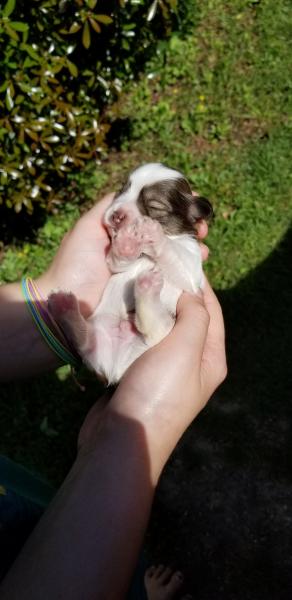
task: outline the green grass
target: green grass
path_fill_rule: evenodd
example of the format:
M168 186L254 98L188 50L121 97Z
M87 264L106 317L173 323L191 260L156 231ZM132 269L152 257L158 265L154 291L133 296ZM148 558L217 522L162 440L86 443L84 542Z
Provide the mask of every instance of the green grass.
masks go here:
M87 176L80 174L79 183L88 194L93 186L100 195L106 190L116 189L124 179L128 170L145 161L160 161L183 171L195 188L212 200L216 215L208 240L211 252L206 271L217 290L229 290L237 285L275 250L291 223L292 208L291 189L291 123L288 116L291 111L291 47L290 34L292 17L288 1L284 0L275 3L270 0L259 2L208 0L198 5L193 28L184 40L176 34L168 44L161 44L159 54L138 81L128 87L114 111L129 128L129 135L122 138L120 149L110 151L105 162L98 169L98 178L94 178L94 166L87 167L92 177L89 185ZM2 435L2 451L40 470L54 480L59 482L66 470L74 451L74 438L82 417L91 401L94 387L90 379L88 392L83 395L68 381L54 375L20 386L5 386L1 411ZM78 208L69 204L61 214L49 217L34 243L28 242L5 249L0 270L0 281L17 280L25 272L35 275L44 269L53 255L65 230L70 227L78 213Z

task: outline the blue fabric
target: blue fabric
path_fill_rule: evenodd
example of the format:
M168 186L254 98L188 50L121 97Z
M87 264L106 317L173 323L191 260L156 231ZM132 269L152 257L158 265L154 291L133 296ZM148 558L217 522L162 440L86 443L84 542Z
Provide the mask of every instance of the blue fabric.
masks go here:
M56 492L51 486L16 463L0 455L0 582L7 572L47 506ZM132 580L127 600L148 600L144 584L144 576L146 568L146 561L142 553Z
M2 579L13 562L45 509L55 494L55 490L48 484L35 475L31 474L28 470L12 461L4 456L0 455L0 580Z
M127 596L127 600L147 600L147 595L144 583L144 578L145 572L148 566L146 558L142 552L139 558L139 560L134 573L132 579L131 585Z
M15 559L33 528L36 524L43 512L44 508L16 494L10 490L1 486L0 501L0 580L2 579Z

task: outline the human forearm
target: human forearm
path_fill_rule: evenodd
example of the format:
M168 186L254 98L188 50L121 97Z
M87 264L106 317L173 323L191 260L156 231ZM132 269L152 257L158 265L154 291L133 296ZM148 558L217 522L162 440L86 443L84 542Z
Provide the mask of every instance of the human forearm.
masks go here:
M34 600L55 598L77 600L84 598L88 600L111 600L122 599L126 593L137 559L148 520L154 491L154 486L150 476L149 450L143 424L117 414L110 408L105 410L92 446L83 448L56 498L36 528L10 572L0 591L1 599L18 600L20 589L22 600Z
M61 363L57 356L52 352L42 337L30 314L27 306L22 295L20 283L15 283L11 284L0 286L0 380L7 381L17 378L27 377L58 367Z

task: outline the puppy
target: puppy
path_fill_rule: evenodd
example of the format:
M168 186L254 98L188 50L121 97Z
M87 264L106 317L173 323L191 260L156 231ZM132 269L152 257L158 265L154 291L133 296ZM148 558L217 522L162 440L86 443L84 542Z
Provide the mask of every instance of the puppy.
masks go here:
M181 173L158 163L150 163L140 167L133 172L104 215L104 223L112 240L107 258L112 275L105 289L100 303L93 314L86 320L81 314L76 296L60 291L49 296L49 310L68 338L73 344L86 365L111 384L118 382L131 363L149 348L161 341L171 330L175 321L177 301L183 290L194 293L202 286L203 277L200 247L196 239L196 222L201 219L209 219L212 215L212 206L206 198L193 195L189 185Z

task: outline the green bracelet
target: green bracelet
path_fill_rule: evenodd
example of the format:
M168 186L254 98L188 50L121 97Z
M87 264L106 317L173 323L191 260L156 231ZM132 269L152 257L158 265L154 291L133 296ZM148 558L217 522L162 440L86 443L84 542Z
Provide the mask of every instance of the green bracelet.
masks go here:
M43 338L51 349L65 364L70 364L75 367L80 366L81 362L80 357L75 352L73 348L69 349L70 345L60 328L47 309L47 304L42 298L36 285L31 278L27 277L22 279L21 286L23 295L31 316Z

